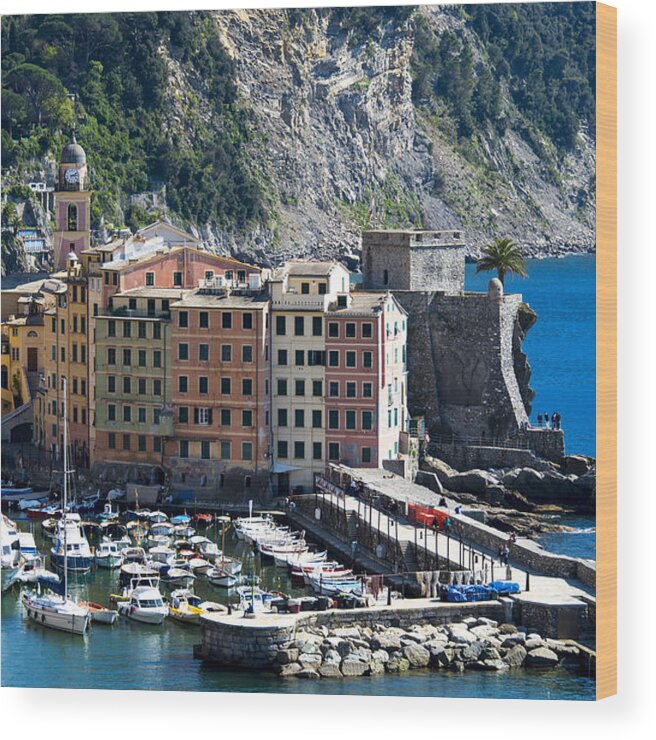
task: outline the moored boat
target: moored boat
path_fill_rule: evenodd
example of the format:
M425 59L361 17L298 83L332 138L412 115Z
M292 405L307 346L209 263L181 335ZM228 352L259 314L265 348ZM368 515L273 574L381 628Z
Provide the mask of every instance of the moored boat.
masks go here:
M132 620L147 624L160 625L169 613L169 607L165 605L162 595L157 587L151 586L137 586L130 594L129 599L117 603L118 613Z
M88 609L91 621L111 625L115 623L119 615L118 611L113 610L96 603L86 601L88 602L80 602L80 606L84 606Z
M123 561L122 554L120 549L117 543L110 540L103 540L98 547L95 554L95 562L100 568L113 569L120 567Z

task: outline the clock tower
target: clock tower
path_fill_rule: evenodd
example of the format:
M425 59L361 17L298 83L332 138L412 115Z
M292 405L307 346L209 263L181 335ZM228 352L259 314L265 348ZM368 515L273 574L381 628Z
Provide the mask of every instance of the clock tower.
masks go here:
M72 139L63 150L60 163L58 181L54 194L55 224L53 255L55 271L66 268L67 256L72 252L76 254L79 261L81 252L90 247L90 205L91 191L87 189L87 167L85 150L76 142L74 135Z

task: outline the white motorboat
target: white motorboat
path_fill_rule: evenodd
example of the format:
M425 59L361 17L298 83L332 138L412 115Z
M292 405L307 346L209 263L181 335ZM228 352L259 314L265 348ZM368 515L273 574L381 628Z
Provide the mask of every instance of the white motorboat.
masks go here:
M177 557L176 551L171 547L164 545L151 547L148 552L148 556L153 563L158 563L169 566L173 566Z
M167 521L151 524L149 534L155 536L159 536L172 537L174 534L175 526Z
M110 540L103 540L98 547L95 554L95 561L97 566L108 569L115 569L121 566L123 559L121 550L117 542L113 542Z
M270 611L271 607L271 602L275 596L255 586L238 586L237 591L240 601L239 608L248 613L261 613Z
M314 564L318 565L326 561L327 555L327 550L320 553L314 553L306 550L302 552L289 554L290 553L274 553L274 559L276 567L285 568L289 567L294 568L304 564Z
M19 534L16 526L14 522L3 514L0 523L0 537L1 557L0 566L2 578L1 579L2 592L9 588L16 580L26 559L21 555Z
M169 608L164 603L162 595L157 587L145 585L134 588L130 594L129 599L125 601L121 601L117 603L117 608L120 614L135 621L147 624L153 624L157 625L161 624L169 613Z
M68 597L69 548L68 538L70 529L65 518L60 530L62 535L61 550L63 561L63 583L57 583L50 579L37 578L37 590L23 593L22 602L28 618L44 626L82 636L86 631L90 621L89 610ZM63 456L63 511L67 512L68 477L73 471L68 468L68 429L66 407L66 378L62 378L62 413L64 421ZM50 589L50 593L41 594L40 589L42 585Z

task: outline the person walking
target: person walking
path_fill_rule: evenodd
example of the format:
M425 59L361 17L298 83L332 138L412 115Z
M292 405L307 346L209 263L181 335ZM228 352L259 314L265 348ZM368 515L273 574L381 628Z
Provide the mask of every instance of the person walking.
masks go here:
M550 428L549 425L549 416L547 412L545 412L544 415L545 426L548 430Z
M556 427L559 431L561 428L561 415L558 413L556 413L556 423L557 427Z
M543 426L543 418L541 413L538 413L537 418L539 428Z

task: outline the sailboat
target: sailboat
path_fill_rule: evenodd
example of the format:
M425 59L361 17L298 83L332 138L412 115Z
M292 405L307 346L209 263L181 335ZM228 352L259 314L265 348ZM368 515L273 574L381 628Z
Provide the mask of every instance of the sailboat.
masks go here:
M67 536L69 527L63 526L63 583L57 583L52 579L38 578L37 590L23 593L22 602L28 617L34 621L47 627L81 635L85 633L89 625L90 617L88 608L77 603L68 597L68 559ZM62 378L64 431L63 460L64 465L63 486L63 512L67 511L68 476L73 471L68 469L68 430L66 406L67 395L66 390L66 379ZM41 587L48 588L47 592L41 594Z
M206 570L206 576L209 582L214 585L225 588L230 588L240 583L241 562L233 558L225 557L225 534L226 524L230 522L229 517L218 517L216 521L221 521L222 525L222 540L221 553L220 558L215 559L215 567Z

